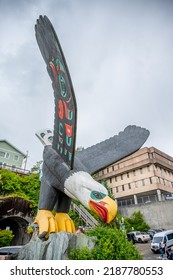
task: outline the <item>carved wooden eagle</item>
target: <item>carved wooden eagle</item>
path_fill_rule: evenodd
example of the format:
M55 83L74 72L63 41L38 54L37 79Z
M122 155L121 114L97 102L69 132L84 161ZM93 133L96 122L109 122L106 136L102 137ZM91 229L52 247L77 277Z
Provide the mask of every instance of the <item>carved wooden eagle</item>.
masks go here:
M39 228L39 238L48 237L51 232L65 231L75 233L74 223L67 214L71 203L71 198L77 199L89 209L98 214L105 223L110 223L115 217L117 213L117 204L108 196L108 192L104 186L93 179L91 175L119 160L137 151L143 144L149 136L149 131L144 128L134 126L129 126L123 131L109 139L95 145L91 147L75 153L76 128L77 124L77 106L73 87L68 68L58 39L52 24L46 16L40 16L35 26L36 38L42 55L47 65L47 70L52 81L52 85L54 93L55 107L54 132L48 129L41 130L36 134L44 145L43 160L43 164L39 202L37 215L34 222L38 224ZM55 215L51 212L55 208Z

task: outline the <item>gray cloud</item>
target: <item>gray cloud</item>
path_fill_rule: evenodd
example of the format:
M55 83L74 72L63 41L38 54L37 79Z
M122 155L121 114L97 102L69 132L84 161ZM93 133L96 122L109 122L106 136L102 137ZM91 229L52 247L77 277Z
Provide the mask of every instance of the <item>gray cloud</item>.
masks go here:
M42 147L35 135L36 130L46 127L53 127L54 104L51 82L46 71L46 67L40 53L35 39L34 28L36 20L40 14L46 14L52 22L59 38L68 64L77 98L78 112L77 146L87 147L112 136L122 130L129 124L135 124L148 128L151 133L150 138L146 141L146 146L153 146L173 156L172 141L173 137L172 122L173 122L172 105L173 39L172 35L173 23L172 13L173 9L173 2L168 0L162 1L139 1L135 0L125 1L112 0L104 1L55 0L29 1L6 1L0 0L0 15L1 19L0 32L1 43L0 50L0 138L6 139L24 152L29 151L28 169L42 158Z

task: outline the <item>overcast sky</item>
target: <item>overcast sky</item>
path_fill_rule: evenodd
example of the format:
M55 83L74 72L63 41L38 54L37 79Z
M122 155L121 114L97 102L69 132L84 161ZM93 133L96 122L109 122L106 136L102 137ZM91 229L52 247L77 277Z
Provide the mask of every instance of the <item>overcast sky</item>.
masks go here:
M45 128L53 128L54 108L54 101L50 78L47 73L45 64L38 47L35 37L34 25L39 15L47 15L55 29L64 52L71 76L76 96L78 107L77 147L82 146L86 148L119 133L128 125L136 125L144 127L150 130L150 136L144 146L153 146L168 154L173 156L173 25L173 0L60 0L0 0L0 139L5 139L25 153L30 151L27 166L28 170L38 161L42 159L43 147L35 135L35 131Z

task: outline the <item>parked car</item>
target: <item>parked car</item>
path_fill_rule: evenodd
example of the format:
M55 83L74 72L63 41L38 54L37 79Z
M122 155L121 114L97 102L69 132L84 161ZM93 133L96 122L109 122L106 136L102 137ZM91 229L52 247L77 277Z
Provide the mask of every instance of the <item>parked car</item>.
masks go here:
M18 253L22 247L22 245L20 246L12 246L0 247L0 260L4 259L8 259L8 256L10 256L14 255Z
M162 246L165 242L166 243L166 247L169 249L172 245L173 247L173 230L167 230L165 231L159 232L155 234L152 240L151 245L151 250L154 254L155 253L159 252L159 245L161 242Z
M154 235L156 232L155 230L148 230L147 232L149 235L151 240L152 240Z
M149 234L143 232L139 232L140 231L136 232L132 232L128 233L129 235L130 237L130 235L133 236L134 240L134 244L136 242L142 243L145 243L149 241L150 239L150 238Z
M150 235L150 237L152 241L154 235L159 232L166 231L166 229L151 229L146 232Z

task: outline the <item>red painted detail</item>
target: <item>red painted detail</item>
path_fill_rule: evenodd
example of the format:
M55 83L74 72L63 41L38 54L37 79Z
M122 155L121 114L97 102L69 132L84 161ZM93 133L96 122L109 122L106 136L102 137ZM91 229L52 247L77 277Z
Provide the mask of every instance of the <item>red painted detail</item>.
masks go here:
M58 85L57 74L57 73L56 69L54 65L50 60L49 64L52 70L53 75L55 80L56 85Z
M107 204L109 204L103 201L100 201L99 204L105 206Z
M90 204L93 209L94 207L94 209L101 219L105 222L107 222L108 216L108 211L104 206L99 203L101 202L97 203L93 201L91 200L90 199L89 204Z
M61 65L57 65L56 67L56 71L57 73L60 69L61 71L60 66Z
M73 127L71 125L65 124L66 131L66 135L69 137L72 137L72 129Z
M66 102L63 101L65 110L65 113L66 119L70 120L71 118L70 119L70 114L73 110L68 109Z
M58 115L61 120L64 118L64 109L62 100L60 100L62 99L58 100Z

